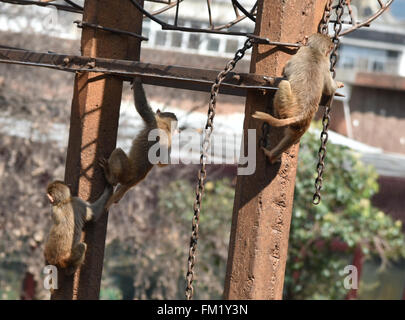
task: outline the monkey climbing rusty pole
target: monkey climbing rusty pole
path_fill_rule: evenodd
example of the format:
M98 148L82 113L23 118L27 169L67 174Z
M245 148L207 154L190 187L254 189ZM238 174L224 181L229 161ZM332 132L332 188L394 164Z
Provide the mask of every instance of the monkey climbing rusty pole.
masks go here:
M281 299L282 295L294 190L297 162L298 144L283 155L281 164L271 165L259 147L256 152L256 170L252 175L238 176L237 180L224 291L224 299ZM277 41L296 43L303 40L305 36L315 33L324 11L326 1L302 1L296 2L265 0L258 2L255 35ZM296 50L262 44L253 45L250 72L273 77L281 75L285 64ZM262 138L262 124L252 119L251 115L256 111L265 111L271 108L273 93L265 94L259 92L249 91L246 100L244 128L244 141L248 141L247 136L248 129L254 129L258 140ZM281 132L271 126L268 131L269 143L276 145L281 139ZM247 146L245 142L242 152L247 153Z
M93 201L104 188L105 180L102 170L98 163L99 157L107 157L115 148L122 91L122 79L110 75L88 72L78 72L75 77L74 92L72 103L68 149L66 159L65 181L72 185L73 194L77 194L82 199ZM63 278L58 288L52 295L52 299L98 299L102 272L106 232L108 216L104 214L98 222L85 228L84 237L88 247L84 264L73 277ZM140 39L116 34L109 31L101 30L83 26L82 37L82 56L97 57L116 59L138 60L140 53ZM125 0L85 0L83 20L92 23L97 23L115 29L126 30L137 34L141 33L142 16Z

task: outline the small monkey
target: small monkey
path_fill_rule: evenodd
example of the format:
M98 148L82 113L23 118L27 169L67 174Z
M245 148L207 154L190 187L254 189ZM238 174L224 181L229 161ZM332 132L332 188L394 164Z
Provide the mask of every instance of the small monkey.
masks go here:
M343 87L343 83L336 82L332 77L329 69L330 65L328 57L333 47L333 43L327 35L317 33L310 36L307 41L307 44L299 49L297 53L287 62L283 74L289 80L282 80L275 95L273 104L276 117L280 119L274 117L269 114L262 112L255 112L252 117L266 122L275 127L281 127L288 126L284 132L284 136L277 146L270 151L261 147L271 163L279 162L281 156L289 147L298 142L309 127L312 119L318 108L322 95L333 96L337 88Z
M162 112L158 109L156 113L154 113L147 101L140 77L133 80L134 99L135 105L137 111L143 119L145 126L133 141L131 149L128 156L121 148L115 149L111 154L108 160L104 158L100 159L100 165L103 167L106 179L113 186L120 184L107 203L106 210L114 203L118 203L120 200L129 189L142 181L153 167L153 164L149 161L148 156L149 149L157 142L147 140L151 130L158 129L164 133L168 139L159 139L160 148L166 148L169 157L168 161L170 162L171 141L172 127L177 130L177 118L175 114L170 112ZM158 163L159 167L167 164Z
M51 264L66 270L66 274L73 274L79 266L83 263L87 246L85 243L80 241L82 229L87 222L92 221L97 221L104 211L104 206L111 195L113 190L112 186L108 185L98 200L91 204L77 197L72 197L69 187L62 181L56 180L48 185L47 190L47 195L52 206L52 217L53 223L47 240L45 246L44 256L47 264Z

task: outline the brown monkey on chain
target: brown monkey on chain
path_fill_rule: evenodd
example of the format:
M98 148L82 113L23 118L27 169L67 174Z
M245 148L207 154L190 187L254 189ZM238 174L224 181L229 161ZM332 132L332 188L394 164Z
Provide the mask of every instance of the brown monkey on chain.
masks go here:
M302 135L306 132L310 125L312 119L318 108L322 95L333 96L337 88L344 87L343 83L337 82L332 78L329 68L330 68L329 56L334 46L330 38L326 35L317 33L310 36L307 41L307 44L299 49L297 53L287 62L283 74L289 80L282 80L275 95L273 104L276 117L280 119L274 117L269 114L262 112L255 112L252 117L266 122L275 127L281 127L288 126L284 132L284 136L277 146L270 151L262 147L263 151L272 163L279 161L282 154L291 146L299 141Z
M97 221L105 210L104 206L111 195L113 190L112 186L108 185L98 200L91 204L77 197L72 197L69 187L63 182L58 180L49 184L47 188L47 195L52 206L52 219L53 223L47 240L45 246L44 256L47 264L51 264L61 268L65 269L67 274L73 274L79 266L83 263L87 246L85 243L80 241L82 229L87 222L92 221Z
M160 150L165 149L167 156L165 163L158 163L159 166L163 166L170 162L171 141L172 131L177 129L177 118L175 114L170 112L162 112L158 109L156 113L154 113L147 101L140 77L133 80L134 99L135 105L137 111L143 119L145 126L133 141L132 146L128 155L120 148L115 149L110 156L108 160L104 158L100 159L100 165L103 167L106 179L113 186L120 184L109 200L106 205L107 210L113 203L118 203L119 201L130 188L142 181L153 167L153 165L148 158L149 149L157 142L149 141L148 137L152 130L158 129Z

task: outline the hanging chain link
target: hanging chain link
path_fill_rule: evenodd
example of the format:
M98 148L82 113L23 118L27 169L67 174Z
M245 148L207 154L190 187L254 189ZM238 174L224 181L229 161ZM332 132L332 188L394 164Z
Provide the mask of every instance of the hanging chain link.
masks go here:
M237 62L242 59L246 51L252 47L254 40L249 38L245 42L243 47L237 51L233 59L229 61L223 71L218 74L214 83L211 88L211 93L210 98L206 125L204 131L204 137L202 145L202 150L200 158L200 169L198 173L198 183L195 190L196 196L193 208L194 212L192 223L192 232L190 242L188 262L188 270L186 275L187 287L185 293L187 300L191 300L194 293L194 289L192 284L194 279L194 272L195 258L198 238L199 236L199 221L202 198L204 190L204 185L207 174L206 173L206 162L210 145L210 138L213 131L213 124L215 113L217 94L218 96L220 85L226 77L234 68Z
M328 130L330 122L330 113L333 100L333 95L326 104L322 122L323 128L320 136L321 144L318 154L317 177L315 180L315 191L313 197L313 204L318 205L321 200L321 192L323 180L322 176L324 171L325 165L324 161L326 156L326 146L328 139ZM338 0L338 4L332 8L335 10L336 19L333 26L334 30L334 35L331 42L335 43L330 56L330 70L332 73L334 79L336 75L335 67L338 60L338 50L340 43L339 35L343 27L342 20L345 4L346 6L346 0ZM328 27L332 6L333 0L330 0L326 6L323 18L320 27L320 32L328 35Z
M331 12L331 8L333 1L334 0L328 0L327 4L326 4L323 16L320 23L319 32L323 34L328 34L328 26L330 18Z

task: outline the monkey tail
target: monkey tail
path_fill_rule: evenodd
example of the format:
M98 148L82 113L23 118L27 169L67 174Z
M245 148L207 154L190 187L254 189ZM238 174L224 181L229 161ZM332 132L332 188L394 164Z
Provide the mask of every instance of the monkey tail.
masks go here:
M133 81L133 90L135 107L137 111L140 115L146 124L155 124L156 122L155 114L150 106L147 101L142 82L140 77L135 77Z
M279 111L288 109L293 110L299 110L298 104L296 99L292 92L290 82L287 80L282 80L279 85L279 89L277 93L274 101L275 109ZM274 117L269 114L261 112L257 112L251 117L265 121L271 125L275 127L281 127L291 125L301 121L305 119L307 115L301 114L288 118L283 119L279 119Z
M302 116L297 116L285 119L278 119L274 117L269 114L262 112L257 111L251 116L254 118L259 119L265 121L271 125L272 126L277 127L281 127L290 125L294 124L303 120Z

